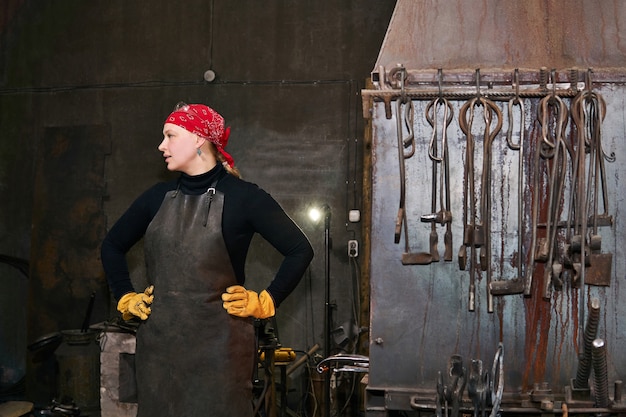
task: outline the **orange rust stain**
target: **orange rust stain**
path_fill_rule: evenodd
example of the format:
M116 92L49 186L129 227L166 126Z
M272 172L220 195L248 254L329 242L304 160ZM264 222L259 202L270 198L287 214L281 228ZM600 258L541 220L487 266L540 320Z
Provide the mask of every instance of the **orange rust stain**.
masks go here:
M542 294L541 282L535 282L539 285L533 285L532 290L532 294L524 300L525 308L526 336L524 350L525 359L524 361L527 365L524 370L522 384L525 389L529 389L535 381L542 381L545 379L546 367L546 361L548 350L548 342L551 319L551 306L550 302L543 299ZM534 278L543 277L544 269L544 264L538 264L534 274Z
M548 380L547 369L550 337L554 337L552 378L557 380L560 371L560 367L570 365L560 363L561 358L567 357L566 353L572 344L575 352L578 351L579 327L579 289L573 287L567 279L562 289L554 290L550 300L544 299L544 275L546 264L535 261L532 277L532 288L530 296L524 299L526 331L526 336L524 350L524 361L526 365L522 375L522 384L525 389L531 389L534 383ZM547 223L547 197L549 190L545 180L546 172L551 162L540 161L538 169L534 169L534 163L530 161L528 171L530 176L527 183L532 185L534 176L539 176L538 189L536 193L531 192L531 196L539 198L538 223ZM541 143L540 130L536 124L530 132L530 148L528 154L534 155L536 148ZM546 237L546 229L542 227L537 229L537 239ZM554 321L558 334L551 336L550 330ZM569 329L573 329L572 340L568 340L566 336ZM565 240L563 233L559 233L556 239Z
M543 281L545 265L539 262L535 262L532 277L531 295L524 300L525 310L526 336L524 350L524 362L526 366L523 372L522 381L523 388L530 389L535 381L545 381L546 361L548 350L548 341L551 322L551 303L543 299ZM534 168L527 171L533 175L526 183L531 184L531 192L532 199L536 196L541 199L539 204L538 223L547 218L546 185L542 180L538 182L539 190L532 190L533 177L539 175L541 179L544 174L541 162L539 169L535 171L532 160L530 166ZM540 128L536 125L530 132L530 138L529 155L535 155L536 148L540 142ZM537 228L537 240L545 237L545 228Z
M571 314L573 318L573 342L572 340L574 346L575 352L579 352L579 326L580 322L579 317L579 290L574 290L573 288L570 292L571 296L571 300L572 310Z

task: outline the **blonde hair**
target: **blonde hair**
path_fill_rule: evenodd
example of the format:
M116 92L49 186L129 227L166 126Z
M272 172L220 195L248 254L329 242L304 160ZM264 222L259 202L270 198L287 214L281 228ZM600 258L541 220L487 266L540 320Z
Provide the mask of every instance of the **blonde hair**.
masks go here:
M225 158L222 153L218 151L216 146L211 141L207 141L212 154L213 154L217 161L222 164L228 173L238 178L241 178L241 175L238 169L234 165L231 167L227 162Z

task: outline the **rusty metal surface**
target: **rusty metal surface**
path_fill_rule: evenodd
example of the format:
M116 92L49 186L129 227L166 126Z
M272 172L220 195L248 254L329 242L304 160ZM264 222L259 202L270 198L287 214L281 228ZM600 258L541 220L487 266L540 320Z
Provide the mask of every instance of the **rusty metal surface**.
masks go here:
M393 15L375 67L383 66L390 68L399 63L413 69L448 68L538 68L544 66L560 68L573 67L624 67L626 63L626 53L620 45L624 44L626 33L623 29L626 24L626 3L620 0L593 1L579 0L469 0L438 1L434 0L399 0Z
M612 278L612 273L613 255L610 251L606 253L592 253L590 256L590 266L587 270L585 281L588 285L610 286Z
M519 294L494 297L494 312L488 313L488 292L485 272L478 272L475 311L468 310L469 275L460 269L455 257L462 238L463 171L466 143L458 122L459 109L465 100L454 100L454 120L448 131L450 167L453 245L455 262L439 262L428 265L402 265L404 246L393 242L399 195L398 151L396 137L396 107L393 101L391 119L385 114L385 102L372 103L372 183L370 372L368 389L372 391L407 392L436 388L437 372L445 372L449 358L454 354L461 354L468 369L471 359L481 359L490 367L499 342L505 345L504 367L506 396L530 393L539 382L551 392L561 396L576 373L587 304L593 296L600 300L601 316L598 335L607 342L609 382L626 377L626 358L621 354L626 336L624 321L626 306L618 301L626 298L624 245L626 224L620 216L620 208L624 205L626 142L622 139L626 133L625 87L607 84L598 89L607 103L606 117L602 125L605 151L615 153L617 161L606 165L608 183L609 213L614 219L613 224L599 228L602 238L602 252L612 254L609 283L586 283L581 290L570 280L565 281L562 288L553 291L548 299L543 297L544 264L536 261L532 290L528 295ZM506 148L502 131L494 140L495 148L492 163L492 256L489 262L495 280L510 279L516 276L517 243L516 238L517 223L516 156ZM410 240L414 251L428 251L430 224L420 222L420 216L431 212L431 161L427 155L431 130L424 116L428 100L414 100L416 149L414 156L406 160L406 203ZM541 127L537 123L538 99L528 97L525 101L527 141L537 143ZM439 250L443 253L443 227L439 226ZM524 229L529 229L530 213L526 210L524 216ZM530 240L527 233L524 238L524 251L528 251ZM411 409L405 400L397 407ZM530 160L525 160L525 171L530 169ZM498 102L499 106L505 111L506 102ZM545 215L544 195L541 206ZM505 117L503 131L508 123ZM524 199L530 198L527 190Z
M555 399L567 398L578 407L589 407L589 398L571 388L571 379L576 375L589 301L598 298L601 312L597 337L606 340L609 384L626 376L626 359L619 353L626 337L623 319L626 308L617 301L626 297L623 241L626 228L618 213L624 202L626 145L622 139L626 132L624 103L626 55L622 47L626 17L626 3L616 0L602 2L551 0L473 0L469 1L399 0L371 75L372 88L363 92L363 116L372 122L372 167L370 361L367 406L372 412L387 409L409 410L436 406L439 374L449 375L450 359L461 357L467 370L472 362L480 359L490 369L501 342L504 349L504 394L509 408L518 406L518 411L550 411ZM567 208L574 206L585 216L587 211L568 197L574 195L573 152L559 158L566 161L562 196L549 198L549 190L559 190L549 175L554 175L555 159L534 165L532 157L544 138L540 116L542 98L550 92L570 109L578 90L592 87L606 99L606 115L601 128L605 154L615 154L616 162L606 164L606 180L609 208L603 213L614 220L601 224L594 239L602 238L602 252L595 250L589 258L591 265L580 273L568 255ZM437 227L438 237L421 217L433 212L431 180L436 176L428 153L433 127L424 118L429 101L439 98L453 101L454 119L448 131L450 192L454 259L422 265L403 265L406 249L397 239L401 171L398 130L415 133L415 154L405 159L406 189L405 210L412 253L428 252L437 237L443 254L444 226ZM464 171L468 151L467 130L475 135L476 194L474 203L486 208L479 217L489 242L474 250L473 240L466 251L479 261L471 265L461 261L464 221ZM506 103L517 92L525 106L523 174L519 175L516 152L506 145L506 132L511 122ZM463 104L475 97L489 97L497 103L490 116L470 129L461 130L459 112ZM493 138L493 148L484 147L484 123L495 118L504 118L501 132ZM539 243L549 239L558 256L555 262L545 263L543 251L535 256L533 230ZM397 122L399 101L415 106L414 120L405 127ZM568 116L563 138L574 143L573 120ZM533 279L519 286L518 260L523 262L524 275ZM557 117L543 119L546 130L555 129ZM489 291L489 281L501 282L495 291ZM486 202L478 201L484 189L488 192ZM524 191L520 200L518 189L520 177ZM470 280L475 282L475 296L471 296ZM518 245L518 231L522 234L521 249ZM489 174L485 183L481 181L483 172ZM521 204L523 221L517 221Z

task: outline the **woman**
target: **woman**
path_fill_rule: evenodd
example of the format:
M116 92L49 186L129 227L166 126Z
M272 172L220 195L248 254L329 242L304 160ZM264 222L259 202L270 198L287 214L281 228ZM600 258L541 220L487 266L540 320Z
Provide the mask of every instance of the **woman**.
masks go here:
M140 196L113 226L102 243L102 263L119 310L125 319L137 317L142 321L138 329L135 360L138 397L138 417L171 416L181 417L208 416L252 416L252 378L256 352L252 318L268 318L297 285L313 257L311 245L303 233L271 196L257 186L240 179L232 157L224 150L231 130L225 127L223 117L209 107L201 104L180 104L166 119L163 130L163 140L158 148L163 154L168 170L182 173L177 180L154 185ZM245 261L253 233L258 233L278 250L285 258L266 289L258 293L245 288ZM147 275L151 285L142 293L136 293L129 277L125 254L143 237Z

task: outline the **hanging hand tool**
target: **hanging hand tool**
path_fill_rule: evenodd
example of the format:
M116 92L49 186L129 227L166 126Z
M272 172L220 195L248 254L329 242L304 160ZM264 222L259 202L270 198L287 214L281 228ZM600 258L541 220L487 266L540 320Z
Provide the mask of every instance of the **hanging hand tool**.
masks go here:
M410 249L406 211L406 171L405 160L413 156L415 151L415 144L413 128L414 112L413 102L404 95L404 80L405 74L401 75L401 82L402 96L397 100L396 123L398 155L400 183L400 200L398 214L396 220L394 242L399 243L402 232L404 232L405 244L405 251L402 255L402 264L407 265L422 265L429 264L433 261L431 254L422 252L412 253ZM403 123L408 131L408 135L405 139ZM409 152L405 152L406 148L410 148ZM404 104L404 118L402 109Z
M453 248L452 221L450 189L449 158L447 141L446 139L443 149L443 160L444 168L443 166L445 186L445 206L442 210L448 215L442 220L446 225L446 230L444 234L444 261L451 262L453 258L452 252ZM449 121L446 122L448 126L452 120L452 108L449 106L450 112Z
M607 190L604 161L606 160L611 162L615 160L614 156L611 158L604 154L601 145L599 126L597 129L592 146L596 148L591 152L594 156L593 191L593 199L592 230L589 237L591 250L601 250L601 237L598 232L598 226L601 219L608 220L609 223L613 223L611 217L608 213L608 203ZM600 214L598 210L599 198L599 190L598 179L599 177L602 189L602 197L604 212ZM591 176L591 168L590 173Z
M431 199L431 215L427 217L423 216L421 218L421 222L430 221L431 227L429 242L430 244L430 252L433 262L439 262L438 241L438 235L436 229L436 224L435 220L436 216L437 196L437 165L439 161L437 159L437 143L436 139L437 133L437 127L436 114L438 98L429 103L426 110L426 116L433 129L429 147L429 156L432 161L432 176ZM430 118L430 109L433 109L435 115Z
M490 247L490 221L491 213L490 209L491 197L491 139L489 131L492 118L492 113L486 105L483 112L484 119L483 151L482 158L483 165L481 172L480 187L479 220L476 229L476 237L480 244L480 251L479 258L481 271L488 271L488 263Z
M539 182L540 171L539 167L541 150L541 144L536 144L533 160L533 168L532 173L533 177L531 200L532 198L531 213L531 245L529 249L529 256L528 267L526 273L524 292L525 297L531 294L537 246L538 239L537 237L537 233L539 217L539 201L540 197Z
M470 257L469 268L470 280L468 300L468 307L469 311L475 311L475 257L476 247L474 238L476 211L474 180L474 140L472 130L475 103L477 99L475 98L468 101L461 107L459 115L459 125L466 137L466 149L463 180L464 185L463 208L463 224L464 228L463 237L463 241L458 253L459 266L461 270L467 269L467 247L470 247Z
M543 297L548 300L551 295L551 287L560 288L562 284L561 274L563 269L562 265L556 257L554 252L557 248L557 233L559 218L562 208L564 184L567 173L567 151L564 136L568 115L567 107L561 98L553 92L540 101L538 119L542 127L542 137L543 155L545 159L551 159L552 166L549 170L548 217L546 223L546 238L540 246L541 260L545 260L546 264L544 275L544 286Z
M471 223L474 217L474 210L473 179L474 172L473 167L474 151L473 136L471 131L471 127L473 119L473 106L471 101L467 101L460 109L459 122L460 127L466 137L466 147L463 177L463 213L462 217L463 223L463 235L462 244L459 250L458 258L460 270L465 270L467 266L467 247L472 247L473 237L473 227ZM467 113L468 109L470 113L469 119L467 119Z
M405 222L406 177L405 159L410 158L414 153L415 148L413 131L413 127L412 123L406 123L409 134L407 138L403 140L402 113L402 105L404 100L398 99L397 104L396 125L398 156L400 185L400 195L399 208L396 220L395 228L394 241L397 245L400 241L403 226ZM413 116L408 104L405 109L409 116ZM407 155L404 150L404 148L412 147ZM404 75L402 79L404 82Z
M572 283L575 285L578 279L578 274L580 270L580 264L577 258L579 257L582 239L579 229L580 221L579 217L582 211L580 210L579 205L584 202L584 179L582 182L579 172L584 171L585 151L585 128L582 121L585 119L583 107L580 103L583 94L579 94L571 101L570 111L573 123L572 129L576 130L572 144L567 147L570 157L572 168L572 172L570 182L570 187L569 204L566 223L564 250L563 249L565 273L571 270L573 272Z
M510 149L519 151L517 177L518 175L517 196L518 211L517 214L517 277L509 280L490 281L490 290L492 295L499 295L518 294L524 291L525 286L523 266L524 262L523 249L523 226L524 200L523 196L524 192L524 172L523 168L524 160L524 156L525 110L523 101L519 96L518 70L516 69L514 75L514 82L516 90L516 95L508 101L508 114L509 124L507 132L507 144ZM519 139L518 143L513 143L514 107L519 107L520 118L519 135Z
M606 278L610 279L610 266L612 258L611 254L598 254L601 246L601 237L597 231L598 224L612 225L612 216L608 215L608 202L606 196L604 169L604 161L615 162L615 154L607 155L603 150L599 139L601 135L601 124L607 107L601 96L591 91L590 75L588 71L586 82L587 87L574 97L571 104L571 111L573 123L576 129L575 141L570 150L572 165L570 204L567 221L565 261L567 267L573 271L572 281L575 286L579 286L584 269L582 265L589 266L593 263L590 258L594 258L596 266L603 265L599 268L593 267L591 281L603 285L608 285ZM597 210L599 197L597 180L598 176L602 182L604 214L598 214ZM589 235L588 241L584 238L589 222L593 228ZM593 200L593 213L587 220L588 206ZM587 164L590 168L587 179L585 175ZM586 161L586 154L590 155L588 165Z
M577 130L577 138L574 151L573 161L572 188L570 202L571 206L568 215L568 238L567 242L568 248L568 261L571 262L574 274L573 279L574 285L578 282L581 269L580 257L583 252L583 258L587 258L586 253L586 245L583 238L583 223L586 222L586 201L585 188L586 148L587 144L586 129L586 119L583 93L580 93L572 100L571 107L572 120Z
M601 95L591 91L590 71L587 75L587 90L583 93L586 112L587 116L585 124L587 128L588 136L589 168L587 184L587 203L591 205L591 212L588 217L591 228L588 235L589 249L589 267L587 283L593 285L603 285L608 286L610 282L612 259L612 253L601 253L602 238L598 231L599 222L612 224L612 218L608 213L608 201L605 166L604 161L615 162L615 154L608 155L603 151L602 142L601 125L606 112L606 105ZM599 212L600 198L602 201L604 212Z
M433 261L439 261L439 255L437 247L438 239L436 228L436 223L447 226L444 238L445 249L444 254L444 261L452 261L452 235L451 228L452 216L450 208L449 168L448 161L447 129L453 118L453 109L451 103L445 99L440 97L431 101L426 108L426 118L433 129L429 146L429 157L433 161L432 176L431 214L421 216L421 222L431 222L431 233L430 237L431 253L433 257ZM440 208L437 212L437 164L441 164L441 168L439 176L439 192ZM443 107L442 123L443 127L438 134L438 107ZM440 136L441 143L441 155L439 156L437 141Z
M481 175L481 223L483 239L483 244L480 250L480 260L481 270L486 271L487 299L487 312L493 313L493 297L489 288L492 280L491 255L491 213L492 209L491 186L491 154L493 141L499 132L502 126L502 113L498 106L491 100L483 99L485 126L483 144L483 167ZM495 114L495 128L491 131L491 125L494 118Z
M615 161L614 154L610 157L605 154L602 147L601 136L601 125L605 115L606 109L606 104L601 96L590 91L584 94L584 102L587 118L585 123L588 133L589 169L587 187L587 202L593 202L590 218L592 225L592 229L589 235L589 245L592 250L601 250L601 237L598 233L598 219L601 217L608 217L608 202L604 160ZM601 216L598 211L598 207L600 198L599 186L599 181L602 188L602 199L604 212Z
M585 174L587 165L586 154L591 152L591 144L593 140L594 124L591 120L595 107L595 97L591 90L589 72L586 79L586 88L572 99L571 108L572 118L577 131L576 146L574 153L575 162L573 163L572 186L574 190L572 194L570 211L568 215L568 228L569 240L567 246L567 259L573 270L573 284L577 286L584 281L585 267L590 265L589 246L586 238L588 205L589 201ZM590 159L590 169L593 164ZM573 218L573 226L571 223Z
M550 141L543 131L541 140L534 141L530 141L529 147L534 152L531 172L530 176L532 180L531 195L532 202L531 211L531 245L529 249L529 259L526 274L524 293L525 297L531 295L533 278L536 262L547 262L549 253L549 240L550 232L546 231L545 237L538 237L538 230L541 226L540 217L540 205L546 198L550 206L551 196L551 190L555 188L550 186L552 176L550 168L546 161L544 165L540 162L553 158L556 153L554 149L556 146L557 140ZM550 220L552 208L548 207L548 218L543 224L543 228L547 229L546 225L550 225L554 222ZM541 179L545 174L547 177L546 183L546 188L540 188L540 185L544 183ZM539 113L540 115L546 112L540 108ZM558 123L564 128L565 121ZM555 223L554 232L558 225Z
M467 137L466 158L464 177L464 220L465 226L464 245L459 252L459 262L461 266L465 264L466 254L466 246L470 246L470 276L469 309L474 312L475 307L476 247L480 248L479 264L482 271L487 271L487 284L488 312L493 312L493 301L489 286L491 280L490 255L490 241L489 237L491 209L491 200L490 193L491 183L490 164L491 144L499 132L502 126L502 112L494 102L481 96L477 82L477 96L464 104L461 109L459 119L460 128ZM482 107L484 124L483 143L483 166L481 176L480 222L476 224L476 204L474 184L474 142L472 128L475 107ZM469 211L470 219L466 217ZM480 76L477 72L477 81ZM495 126L491 127L495 121Z

